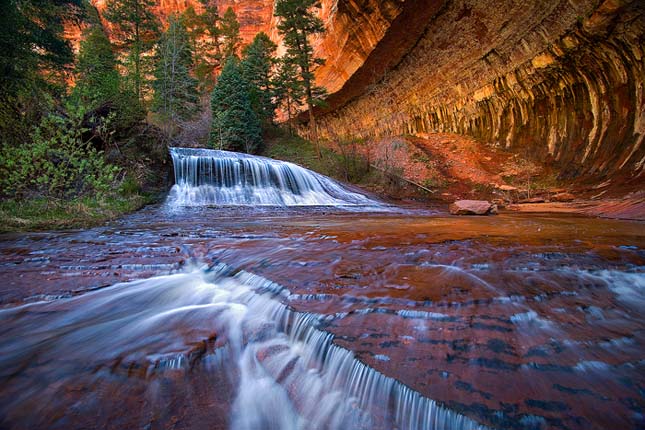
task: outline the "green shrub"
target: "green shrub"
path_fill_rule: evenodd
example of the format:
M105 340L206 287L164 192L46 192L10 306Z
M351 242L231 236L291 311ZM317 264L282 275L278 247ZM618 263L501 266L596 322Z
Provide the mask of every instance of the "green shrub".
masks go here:
M127 175L124 179L119 189L120 194L124 196L130 196L135 195L140 193L141 189L140 185L137 181L133 176Z
M66 199L87 195L92 195L101 199L110 192L119 168L106 163L102 153L94 148L90 141L84 141L82 136L87 130L82 127L82 112L78 111L66 118L52 114L45 116L26 142L17 146L5 145L0 149L0 195L13 198L36 197L40 196L49 198Z

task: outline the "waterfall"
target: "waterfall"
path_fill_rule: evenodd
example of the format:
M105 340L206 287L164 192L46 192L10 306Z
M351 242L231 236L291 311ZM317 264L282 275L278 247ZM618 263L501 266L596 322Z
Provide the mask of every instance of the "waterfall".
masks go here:
M189 371L195 364L194 345L206 345L207 339L216 339L218 347L200 358L211 371L227 373L235 387L230 412L230 427L234 430L277 429L377 429L482 430L486 427L425 397L391 377L386 376L357 359L352 352L335 344L333 335L319 328L326 315L296 311L283 303L292 294L287 289L266 279L244 271L236 272L227 265L218 264L209 268L193 268L184 272L116 285L67 300L37 303L0 311L3 327L10 335L0 342L0 384L8 384L26 361L32 363L34 373L44 366L48 378L64 386L74 383L78 370L73 366L82 365L92 369L118 369L117 363L128 369L136 368L154 391L154 374L178 370ZM17 407L36 395L44 406L56 401L54 391L43 390L38 377L26 381L20 380L20 389L13 406ZM30 336L10 336L25 325L30 329ZM54 367L47 367L47 363L61 363ZM93 401L81 398L76 402Z
M218 150L183 148L171 148L170 152L174 163L175 184L170 193L168 201L172 206L333 206L341 207L356 206L379 206L379 204L363 195L349 190L338 182L292 163L234 152Z

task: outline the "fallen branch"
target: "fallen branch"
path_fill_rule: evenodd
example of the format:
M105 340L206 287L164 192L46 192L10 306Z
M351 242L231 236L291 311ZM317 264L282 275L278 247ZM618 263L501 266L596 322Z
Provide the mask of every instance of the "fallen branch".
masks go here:
M433 194L437 191L436 190L432 190L416 182L401 176L370 163L370 167L374 168L389 176L393 177L397 179L402 180L408 183L424 190L429 193Z

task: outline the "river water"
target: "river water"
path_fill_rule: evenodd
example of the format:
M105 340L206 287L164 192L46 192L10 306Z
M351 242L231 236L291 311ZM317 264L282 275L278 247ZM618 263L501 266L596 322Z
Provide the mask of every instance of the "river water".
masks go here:
M221 194L211 176L208 192L175 188L166 202L91 230L2 235L0 243L0 428L357 429L643 429L645 385L645 230L642 223L568 216L505 214L493 217L453 217L419 208L402 209L374 202L339 185L316 182L291 171L277 176L254 165L233 175L248 178L236 206L208 206ZM265 195L263 187L279 188L280 205L259 205L252 195ZM320 192L309 204L289 200L310 191ZM319 205L326 198L341 199L330 205Z

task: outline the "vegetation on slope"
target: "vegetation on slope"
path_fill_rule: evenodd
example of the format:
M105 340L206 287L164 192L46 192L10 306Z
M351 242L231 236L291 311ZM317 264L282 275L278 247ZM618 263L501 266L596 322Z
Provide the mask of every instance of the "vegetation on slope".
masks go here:
M276 45L262 32L246 47L241 46L240 25L231 7L221 16L211 0L204 0L200 13L189 7L184 13L172 15L163 24L153 12L151 0L107 0L103 20L89 2L82 0L64 0L56 7L33 0L11 0L1 30L6 47L0 53L2 77L0 123L0 215L7 220L2 230L70 227L91 225L140 207L169 185L168 146L203 146L254 153L264 151L266 140L280 133L275 124L276 109L281 108L289 120L301 106L318 104L325 91L313 84L313 72L324 60L314 57L310 37L325 30L323 24L312 10L320 5L310 0L279 0L276 5L277 26L288 48L281 58L276 58ZM271 155L286 158L347 182L361 182L374 173L369 164L352 153L323 151L317 145L289 135L272 138ZM63 35L65 22L83 27L80 49L76 56ZM106 20L110 26L110 38L103 25ZM309 119L315 133L314 117Z
M284 130L278 132L268 140L264 156L291 162L340 181L357 185L364 189L387 198L402 199L400 198L424 199L429 197L427 192L404 178L399 168L393 165L382 169L372 164L369 159L359 152L358 148L366 146L367 142L358 140L330 143L320 146L320 154L313 142L291 134Z

